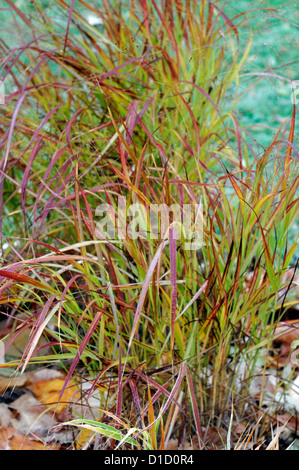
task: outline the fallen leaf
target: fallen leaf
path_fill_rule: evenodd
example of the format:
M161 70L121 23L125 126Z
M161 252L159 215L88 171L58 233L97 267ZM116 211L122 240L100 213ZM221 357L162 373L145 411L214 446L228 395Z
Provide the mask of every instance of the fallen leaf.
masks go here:
M221 428L210 427L207 431L207 432L205 436L205 443L204 441L205 446L209 449L213 449L218 450L221 448L223 448L226 443L227 437L227 432L225 429Z
M46 445L42 442L30 439L20 433L12 426L7 428L3 427L0 428L0 449L5 450L51 450L50 446Z
M64 373L64 372L61 371L53 368L43 368L32 372L28 374L28 381L33 382L43 380L47 380L66 377Z
M0 406L0 427L3 427L8 428L10 425L13 418L13 414L12 413L9 409L8 405L4 404L6 403L1 403Z
M243 435L246 430L246 425L242 423L232 424L232 431L235 435L235 436L239 437L239 436Z
M13 402L9 404L9 408L13 411L13 418L10 423L19 431L23 434L33 433L39 437L42 437L46 435L51 427L57 423L53 416L53 413L46 413L47 408L42 404L28 391L25 395L23 395Z
M5 377L0 375L0 393L4 393L7 388L12 388L21 387L25 385L27 381L28 377L26 373L22 375L17 377Z
M193 436L192 440L193 441L189 442L186 439L183 444L183 442L179 443L178 439L170 439L167 445L166 451L167 450L175 450L184 451L182 450L188 451L193 450L197 450L199 449L198 440L197 436Z
M8 450L10 449L9 445L9 441L13 436L15 432L15 429L12 427L1 427L0 430L0 449L4 450Z
M269 373L264 376L262 369L259 374L258 374L251 380L249 388L250 395L256 397L261 393L265 394L266 393L272 397L279 389L279 385L280 381L279 378Z
M80 393L78 390L76 385L72 382L70 382L63 394L61 398L59 403L58 403L60 395L64 385L65 381L64 379L56 378L57 379L43 380L39 380L33 383L30 387L31 390L37 399L42 403L46 405L53 405L52 408L55 413L61 413L66 410L69 403L78 400L80 397Z
M284 413L286 414L281 414L276 417L277 421L277 423L281 425L285 425L293 431L297 431L299 425L297 415L295 416L291 416L290 414Z
M283 322L279 323L275 329L275 343L280 346L280 352L277 360L279 365L283 365L291 359L292 348L292 344L295 340L299 339L299 321L291 321L289 322Z
M290 344L295 340L299 338L299 322L297 321L291 321L289 322L284 322L278 323L277 327L275 329L275 341L279 343L285 343Z
M83 428L78 435L76 439L76 443L79 448L82 448L90 440L92 440L92 436L95 436L95 432L92 431L88 429Z
M11 450L51 450L51 448L43 443L35 440L32 440L23 435L14 435L9 441L9 445Z
M166 450L177 450L178 448L178 439L170 439L167 445Z

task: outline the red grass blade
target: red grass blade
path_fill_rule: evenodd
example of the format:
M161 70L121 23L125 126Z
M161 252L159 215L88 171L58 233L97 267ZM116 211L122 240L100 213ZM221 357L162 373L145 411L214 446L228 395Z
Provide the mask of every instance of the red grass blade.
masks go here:
M133 400L137 410L140 418L142 417L141 408L138 394L138 390L136 382L132 379L130 379L129 382L130 387L132 392Z
M176 279L177 275L176 262L176 248L175 231L175 227L169 228L170 259L170 263L171 283L172 292L171 299L171 350L174 346L174 340L175 320L176 314L177 292L177 283Z
M0 276L14 280L21 283L26 283L34 286L41 289L49 291L56 292L52 287L47 284L43 284L43 283L32 278L24 274L9 272L11 271L0 270Z
M32 356L44 329L43 322L53 302L56 297L56 293L49 298L45 304L34 325L31 331L31 337L23 354L20 364L24 361L21 372L22 375L29 361Z
M72 0L70 6L68 19L66 31L64 44L63 55L65 54L66 48L67 46L67 42L69 31L71 19L74 6L75 0Z
M239 43L239 34L237 29L230 19L226 16L222 10L218 7L217 6L216 4L211 2L219 13L223 18L225 21L235 33L238 41Z
M291 126L289 135L289 139L288 139L291 144L293 144L294 137L295 123L296 109L296 105L294 102L293 108L293 112ZM291 162L290 158L286 158L285 163L286 176L287 176L289 172L290 160ZM286 155L289 157L291 157L292 153L292 147L289 145L287 149Z

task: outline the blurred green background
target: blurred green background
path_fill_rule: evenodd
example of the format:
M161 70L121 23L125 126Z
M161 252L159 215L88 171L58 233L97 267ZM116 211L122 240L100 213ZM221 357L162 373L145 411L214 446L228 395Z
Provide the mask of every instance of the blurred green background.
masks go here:
M252 44L249 56L243 68L243 72L239 84L232 88L231 94L242 96L237 110L242 126L251 134L258 144L265 147L269 145L275 132L281 124L291 117L292 109L291 95L292 91L292 85L290 81L298 81L297 93L299 93L299 36L298 32L299 20L299 3L288 0L221 0L214 3L223 8L225 13L229 18L233 18L236 25L245 16L235 17L245 12L246 20L239 29L240 35L240 44L235 46L244 49L247 45L251 35ZM48 0L39 0L39 4L50 16L55 17L55 23L61 25L61 32L65 31L67 18L65 12L57 10L57 4ZM12 34L7 22L3 21L1 27L1 36L7 43L18 45L18 36ZM33 18L38 14L33 4L27 0L15 0L14 4ZM96 19L80 0L75 0L75 9L84 16L92 23ZM12 18L9 5L4 1L2 5L1 17L9 22ZM102 6L102 0L95 0L87 3L98 8ZM126 14L125 5L133 1L126 0L122 2L117 1L118 7L122 3L124 18ZM138 2L134 1L134 5L138 10ZM101 28L101 24L97 24L96 28ZM273 76L260 75L265 73ZM298 121L295 128L298 130ZM70 4L70 0L65 1Z
M248 18L247 27L241 27L242 34L241 41L242 46L247 43L252 33L252 42L251 51L244 67L239 90L243 95L238 108L243 126L248 129L258 143L264 146L269 146L274 133L284 121L291 117L292 111L292 84L283 78L294 81L299 80L299 36L298 32L299 20L299 2L275 0L261 1L240 1L221 2L226 4L225 11L229 17L233 17L242 12L247 12L246 17ZM267 73L277 76L269 76L257 75ZM297 92L299 94L299 81ZM296 127L298 131L298 120Z

